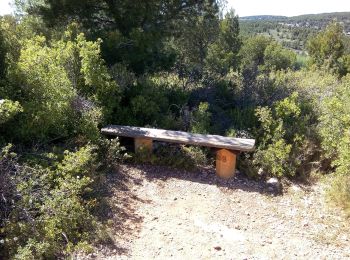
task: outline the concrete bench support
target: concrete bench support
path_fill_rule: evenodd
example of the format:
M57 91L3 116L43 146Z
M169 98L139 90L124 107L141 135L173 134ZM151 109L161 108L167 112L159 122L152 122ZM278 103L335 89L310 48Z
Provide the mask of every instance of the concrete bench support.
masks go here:
M216 173L219 177L227 179L232 177L235 175L236 163L236 158L239 152L225 149L218 149L216 153Z
M134 138L134 142L135 150L136 154L138 152L146 152L150 154L151 154L153 149L153 143L152 139L148 138Z

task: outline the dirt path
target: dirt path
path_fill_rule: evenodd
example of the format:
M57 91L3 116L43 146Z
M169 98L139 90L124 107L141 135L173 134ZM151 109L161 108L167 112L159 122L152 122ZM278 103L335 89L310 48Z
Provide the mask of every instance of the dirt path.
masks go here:
M149 166L138 167L123 165L118 174L112 176L109 182L114 191L110 201L115 206L110 216L113 220L111 231L116 248L101 247L94 254L90 254L88 258L107 259L262 259L350 259L350 237L349 228L341 215L333 209L327 209L322 193L323 187L319 185L310 187L306 190L298 186L291 186L283 196L274 196L266 192L266 186L262 183L251 181L239 176L227 181L221 180L216 177L213 170L204 170L200 172L192 173L161 167Z

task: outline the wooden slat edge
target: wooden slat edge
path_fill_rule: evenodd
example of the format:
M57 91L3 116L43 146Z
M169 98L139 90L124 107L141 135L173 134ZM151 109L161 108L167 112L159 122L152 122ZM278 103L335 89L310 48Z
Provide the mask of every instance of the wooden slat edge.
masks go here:
M234 138L231 139L244 140L245 144L241 146L239 145L224 145L210 144L206 142L205 143L201 142L187 141L177 140L164 138L144 135L130 134L118 132L118 127L128 128L129 127L132 132L132 130L137 131L132 128L138 128L142 131L152 130L151 128L134 127L124 126L116 126L113 125L102 128L101 131L102 133L108 135L112 135L128 137L132 138L143 137L150 138L156 141L160 141L174 143L187 144L210 147L230 149L231 150L236 150L248 152L254 150L255 141L254 139ZM169 131L173 130L153 129L154 130ZM207 135L196 134L204 137ZM208 135L213 137L217 135ZM180 131L173 131L178 132L183 133ZM218 136L224 138L224 136ZM230 137L225 137L228 138Z

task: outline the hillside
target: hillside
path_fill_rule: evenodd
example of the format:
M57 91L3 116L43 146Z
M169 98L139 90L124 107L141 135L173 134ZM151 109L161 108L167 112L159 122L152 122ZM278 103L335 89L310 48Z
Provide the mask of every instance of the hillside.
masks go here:
M307 40L310 37L326 27L331 21L338 21L344 28L345 33L350 34L350 12L339 12L335 13L311 14L289 17L268 15L240 17L240 24L242 35L249 36L259 34L270 36L280 42L286 47L297 50L303 51Z

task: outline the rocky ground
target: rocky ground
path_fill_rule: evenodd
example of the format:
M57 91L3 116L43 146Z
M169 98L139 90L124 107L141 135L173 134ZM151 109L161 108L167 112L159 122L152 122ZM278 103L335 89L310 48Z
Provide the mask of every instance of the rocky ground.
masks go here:
M325 203L324 184L320 183L308 186L294 184L284 189L283 195L278 194L266 183L249 180L239 174L231 180L222 180L216 177L214 169L203 169L199 171L189 172L156 166L141 166L121 165L118 173L112 174L108 182L111 190L108 199L111 208L109 214L111 245L98 247L94 253L76 258L93 259L243 259L350 259L350 233L349 222L337 209L331 208Z

